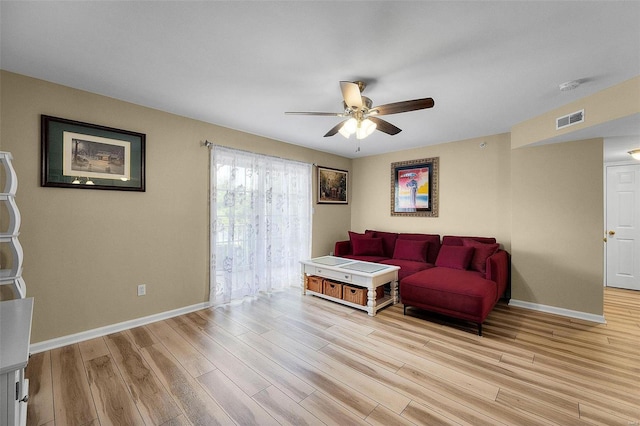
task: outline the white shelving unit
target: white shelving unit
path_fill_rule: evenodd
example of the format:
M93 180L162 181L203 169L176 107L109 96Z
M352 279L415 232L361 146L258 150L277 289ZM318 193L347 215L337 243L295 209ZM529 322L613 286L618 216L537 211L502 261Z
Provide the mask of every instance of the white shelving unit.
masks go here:
M28 362L33 304L33 298L26 298L26 286L22 277L23 249L18 239L21 222L21 217L15 199L18 184L17 176L12 164L13 157L10 152L0 152L0 286L12 286L14 294L14 300L0 301L0 426L26 426L28 392L28 381L25 377L25 368Z
M0 285L8 285L12 287L18 298L26 298L26 286L22 276L23 254L22 247L18 239L21 222L21 218L20 213L15 201L18 183L17 176L12 164L12 153L0 151L0 163L1 171L4 175L4 186L0 195L0 223L1 227L0 232L0 246L2 249L0 260Z

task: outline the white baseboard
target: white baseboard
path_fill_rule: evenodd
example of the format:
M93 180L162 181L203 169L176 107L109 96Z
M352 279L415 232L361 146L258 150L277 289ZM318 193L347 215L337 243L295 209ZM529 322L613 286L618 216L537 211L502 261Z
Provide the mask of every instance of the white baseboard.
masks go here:
M209 301L197 304L188 306L181 308L131 320L78 333L36 343L30 345L30 352L33 354L49 350L114 333L162 320L185 314L210 307Z
M603 315L598 315L551 306L512 299L509 302L509 306L519 307L522 308L554 314L567 317L605 324L606 321Z

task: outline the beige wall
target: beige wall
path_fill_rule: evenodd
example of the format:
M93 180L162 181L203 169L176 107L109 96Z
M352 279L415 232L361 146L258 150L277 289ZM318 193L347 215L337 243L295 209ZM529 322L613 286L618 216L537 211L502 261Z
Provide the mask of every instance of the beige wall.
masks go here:
M206 139L224 145L351 171L351 160L185 118L101 96L2 71L0 75L1 110L0 150L12 152L19 181L17 203L22 215L20 241L25 251L24 274L29 296L35 297L32 343L208 301L208 151L199 144ZM146 193L40 187L40 114L49 115L145 133L147 137L146 172ZM313 255L328 253L336 240L349 229L351 205L343 206L314 205ZM136 297L136 285L147 284L147 296Z
M509 251L511 242L510 231L511 212L510 193L510 140L508 134L502 134L374 156L353 160L353 201L351 227L358 232L368 229L408 232L418 232L455 235L493 236ZM439 217L390 217L391 180L391 163L439 156ZM479 147L482 142L487 143L484 148Z
M558 144L516 149L512 153L512 243L512 297L518 300L600 315L603 311L603 163L603 139L592 139Z

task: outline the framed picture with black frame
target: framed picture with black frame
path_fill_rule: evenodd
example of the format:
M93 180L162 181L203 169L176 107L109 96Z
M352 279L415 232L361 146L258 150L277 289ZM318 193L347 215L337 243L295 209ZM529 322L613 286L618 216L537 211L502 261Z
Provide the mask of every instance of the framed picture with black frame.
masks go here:
M145 150L146 134L45 115L41 115L41 186L54 187L131 191L145 192Z
M439 157L391 163L391 216L413 216L438 217L438 185Z
M348 171L317 166L318 172L318 185L317 204L348 204Z

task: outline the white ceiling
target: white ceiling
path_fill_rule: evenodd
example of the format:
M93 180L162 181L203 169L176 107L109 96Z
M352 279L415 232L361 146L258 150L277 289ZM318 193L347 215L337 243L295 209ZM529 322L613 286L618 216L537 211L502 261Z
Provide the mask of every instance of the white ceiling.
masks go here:
M626 80L640 74L640 1L544 2L419 2L258 1L200 2L1 1L0 6L0 67L6 70L302 146L353 158L510 131L513 125ZM365 93L375 105L424 97L434 97L435 108L384 117L404 131L394 137L378 132L361 142L361 152L355 153L356 141L337 135L327 139L322 136L341 119L334 117L284 116L285 111L342 111L339 81L360 79L369 83ZM559 83L577 79L584 83L573 91L559 92ZM640 134L640 119L625 126L623 133Z

